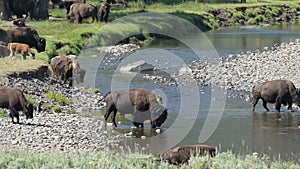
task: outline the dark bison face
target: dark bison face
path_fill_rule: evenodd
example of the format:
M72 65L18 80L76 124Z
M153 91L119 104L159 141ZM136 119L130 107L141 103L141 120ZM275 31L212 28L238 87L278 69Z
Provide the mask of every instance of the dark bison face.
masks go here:
M86 71L83 69L79 67L80 68L75 68L74 71L73 75L74 77L75 82L78 83L83 83Z
M38 52L42 52L45 51L46 44L46 40L43 38L39 38L35 47L36 48Z
M153 115L154 115L154 119L155 119L152 123L152 128L160 127L165 121L167 119L167 115L168 113L166 108L161 108L157 110Z
M300 106L300 90L298 87L296 90L296 96L294 96L293 101L299 108Z
M26 119L32 119L33 117L33 105L30 103L26 103L24 113L26 117Z

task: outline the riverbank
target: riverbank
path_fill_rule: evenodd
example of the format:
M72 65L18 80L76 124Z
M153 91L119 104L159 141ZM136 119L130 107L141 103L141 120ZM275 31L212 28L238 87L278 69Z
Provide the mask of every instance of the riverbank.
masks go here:
M80 151L99 151L104 150L108 151L112 149L117 151L121 145L122 139L121 135L110 134L105 130L101 112L104 106L103 97L98 89L83 87L69 87L51 78L49 74L48 66L41 66L36 69L27 71L8 73L0 78L0 88L18 88L23 91L28 101L34 104L34 107L42 106L40 111L34 111L34 118L26 120L23 114L20 118L21 124L12 124L10 118L6 115L0 117L0 145L1 149L27 149L34 152L55 152L69 154L74 154ZM88 113L91 111L97 111L99 116L97 118L93 117ZM54 98L58 95L58 99Z

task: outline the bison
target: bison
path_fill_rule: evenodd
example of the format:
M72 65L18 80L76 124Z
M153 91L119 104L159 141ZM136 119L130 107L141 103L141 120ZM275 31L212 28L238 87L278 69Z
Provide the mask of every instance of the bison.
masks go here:
M69 21L70 22L74 22L74 19L76 19L78 23L82 23L82 20L86 18L92 17L92 22L94 22L95 18L97 22L98 20L98 7L96 5L81 3L75 3L71 5L69 13L68 12L67 17Z
M206 154L212 157L214 157L216 154L216 148L212 146L204 145L185 145L187 146L182 146L176 147L163 153L160 158L164 161L169 162L167 163L178 165L183 163L187 163L191 156L202 156Z
M10 39L8 33L4 30L0 28L0 43L3 45L7 45L10 41Z
M31 47L35 47L35 48L38 52L42 52L45 51L46 41L45 39L40 37L35 29L31 27L18 27L13 29L7 30L7 32L10 37L10 41L13 42L28 44L30 48Z
M112 121L115 127L117 127L115 120L116 114L118 110L122 115L129 114L133 114L133 122L134 126L139 127L144 127L144 121L150 119L152 129L153 128L160 127L165 121L167 117L167 109L161 105L161 97L155 94L148 89L139 88L137 89L125 90L112 92L108 94L105 98L106 104L106 112L104 116L106 123L112 111L113 112L112 117Z
M8 46L0 45L0 57L4 57L9 56L10 52L7 47Z
M252 92L253 97L252 104L252 111L254 111L256 105L259 99L262 99L263 103L263 107L268 111L267 103L275 103L275 109L279 112L280 112L281 104L286 105L288 105L288 109L292 109L292 103L296 103L299 107L300 105L300 93L299 89L297 89L291 81L287 80L272 80L274 81L270 81L258 84L253 87Z
M19 115L18 111L23 111L26 117L26 119L32 119L33 117L33 106L31 103L27 102L25 97L22 91L18 89L12 88L7 88L5 89L0 89L0 108L8 108L10 112L9 115L11 117L12 121L12 123L15 123L14 118L14 116L17 120L17 123L19 123Z
M21 0L10 0L9 3L10 8L13 13L17 15L17 18L22 18L23 16L21 15L25 14L26 15L25 19L29 16L30 19L34 18L33 17L35 6L35 1L31 0L25 0L27 1Z
M103 20L107 23L108 21L109 14L110 12L110 8L112 6L108 3L106 2L102 4L99 11L100 15L100 22L104 21Z
M26 60L26 56L31 56L34 60L35 58L35 53L30 49L29 45L21 43L9 43L8 46L8 48L10 52L10 56L13 60L13 55L14 57L15 53L17 53L21 54L24 60Z
M79 63L77 62L75 58L68 57L63 55L58 55L51 59L50 63L53 73L54 76L59 79L62 83L66 83L68 80L71 87L73 80L77 83L82 83L84 79L85 73L86 71L80 67Z

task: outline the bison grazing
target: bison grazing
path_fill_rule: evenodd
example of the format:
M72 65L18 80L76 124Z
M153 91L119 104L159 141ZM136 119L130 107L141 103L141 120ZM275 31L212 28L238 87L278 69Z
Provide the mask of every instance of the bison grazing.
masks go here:
M17 43L9 43L8 46L9 52L10 50L10 56L12 60L15 53L15 52L21 54L24 60L26 60L26 56L31 56L34 60L35 58L35 54L30 48L27 44Z
M69 13L68 12L67 17L69 21L70 22L74 22L74 19L76 19L78 23L82 23L82 20L87 18L92 17L92 22L94 22L95 18L97 22L98 20L98 10L97 6L91 4L79 3L75 3L71 5Z
M292 109L292 103L296 103L299 107L300 105L300 93L299 89L297 89L291 81L285 80L273 80L275 81L270 81L258 84L253 87L252 92L253 97L252 106L252 111L254 111L256 105L259 99L262 99L263 103L263 107L268 111L267 103L275 103L275 109L280 112L281 104L286 105L288 105L288 109Z
M80 66L76 60L76 59L62 55L58 55L51 59L50 63L53 73L54 76L59 79L62 83L66 83L68 80L71 87L73 80L77 83L82 83L84 79L85 73L86 71L80 67Z
M27 44L31 47L35 47L35 48L38 52L42 52L45 51L46 41L45 39L40 37L35 29L30 27L19 27L17 28L11 29L7 31L7 32L10 37L11 42L14 42Z
M109 14L110 12L110 8L112 6L108 3L106 2L102 4L99 11L100 15L100 22L104 21L103 20L107 23L108 21Z
M5 89L0 89L0 108L8 108L10 112L9 115L11 118L13 123L15 123L14 121L14 117L16 117L17 121L18 124L19 122L19 115L18 111L23 111L26 117L26 119L31 118L33 118L33 106L32 104L27 102L24 95L21 90L17 89L9 88Z
M216 154L216 148L212 146L204 145L188 145L186 146L182 146L176 147L163 153L161 158L163 161L167 161L168 163L178 165L183 163L187 163L191 156L202 156L206 154L212 156L210 157L214 157Z
M106 122L112 111L113 112L112 117L112 121L115 127L117 127L115 120L116 114L118 110L122 115L128 114L132 114L134 118L132 118L134 126L139 127L144 127L144 121L150 119L152 129L153 128L160 127L165 121L167 117L167 109L161 105L161 97L151 92L151 90L139 88L140 89L135 89L118 91L109 93L105 98L106 104L106 113L104 116Z

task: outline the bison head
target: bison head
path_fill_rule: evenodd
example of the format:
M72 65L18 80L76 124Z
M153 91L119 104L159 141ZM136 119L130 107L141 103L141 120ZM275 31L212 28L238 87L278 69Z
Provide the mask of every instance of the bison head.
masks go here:
M84 81L84 77L86 72L85 70L79 67L78 67L74 69L73 70L73 78L76 83L82 83Z
M30 103L26 103L24 110L24 113L26 117L26 119L32 119L33 117L33 105Z
M46 44L46 40L43 38L38 38L37 40L37 44L36 42L35 48L36 48L38 52L42 52L45 51Z
M151 119L155 120L153 121L152 122L152 128L160 127L165 121L167 118L167 113L168 115L167 109L162 106L161 106L153 112L151 114Z

